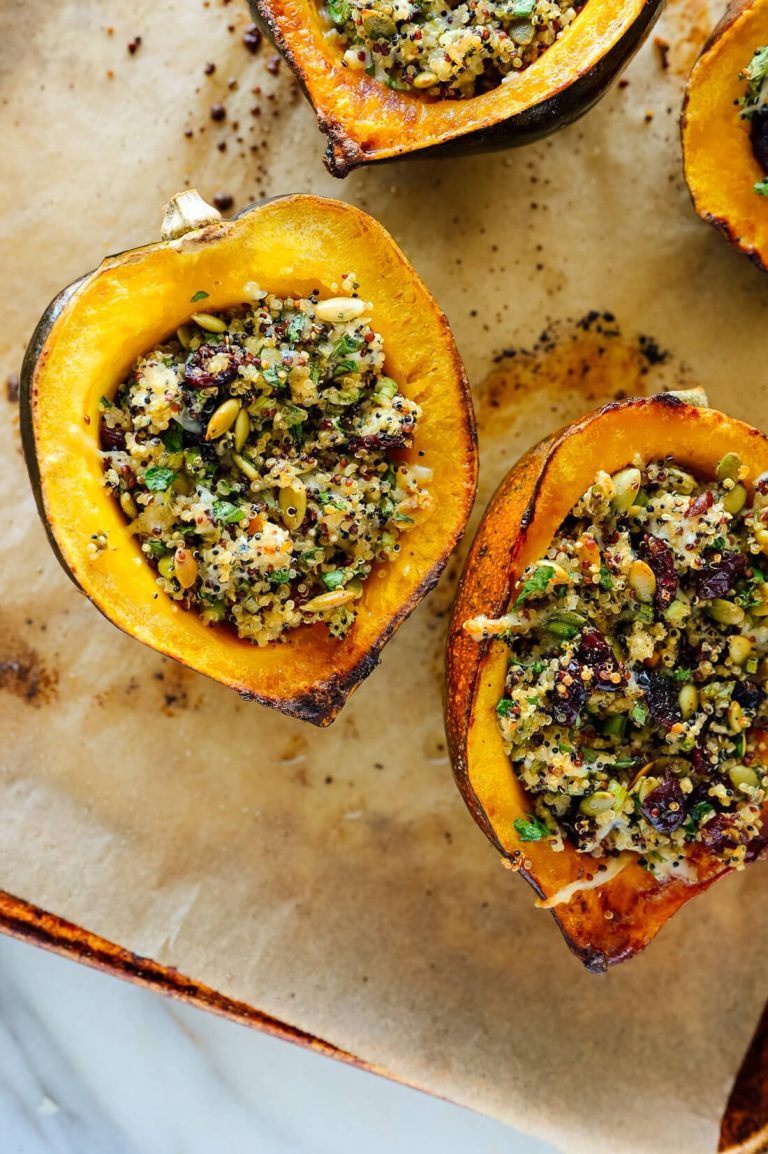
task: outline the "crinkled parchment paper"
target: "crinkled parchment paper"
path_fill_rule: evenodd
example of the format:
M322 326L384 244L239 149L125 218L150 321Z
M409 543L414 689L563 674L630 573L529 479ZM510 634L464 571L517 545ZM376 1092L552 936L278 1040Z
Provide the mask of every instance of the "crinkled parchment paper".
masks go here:
M547 1137L572 1154L697 1154L714 1149L725 1098L764 1001L768 927L765 865L724 881L681 911L647 953L601 978L583 972L524 883L501 867L454 790L441 731L442 652L454 570L385 651L382 664L327 732L261 709L153 654L114 629L71 587L46 545L23 468L14 406L0 396L3 459L0 627L0 887L376 1063L412 1082ZM768 280L694 217L681 179L677 121L684 72L711 21L707 3L674 2L656 32L671 44L665 71L658 46L648 43L627 77L584 122L528 150L446 162L417 161L358 173L343 185L325 175L313 115L266 45L256 57L242 46L245 11L213 0L69 0L58 5L29 0L0 10L4 318L0 340L0 374L15 371L36 318L56 290L112 252L156 238L163 201L185 185L234 195L236 209L257 196L304 189L346 197L374 212L392 230L447 310L480 402L483 500L520 451L555 424L614 394L685 378L703 383L714 402L755 423L768 423L765 370ZM614 314L625 338L602 338L568 326L593 308ZM674 358L648 372L634 339L650 333ZM549 327L557 344L492 365L503 347L532 348ZM209 119L216 101L228 109L224 123ZM567 374L573 353L590 371Z

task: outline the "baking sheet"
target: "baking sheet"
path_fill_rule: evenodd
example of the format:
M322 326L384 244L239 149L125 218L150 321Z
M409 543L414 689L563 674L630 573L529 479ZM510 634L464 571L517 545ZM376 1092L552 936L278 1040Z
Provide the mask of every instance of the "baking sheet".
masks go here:
M24 474L14 407L2 422L4 548L0 564L0 882L4 889L418 1085L545 1136L572 1154L695 1154L714 1149L727 1093L763 1006L768 927L764 864L725 880L679 913L647 953L601 979L582 971L525 885L502 868L455 793L441 732L442 651L456 565L386 650L380 667L327 732L257 708L148 651L115 630L70 586L45 544ZM665 70L660 47L649 42L628 74L629 81L580 124L525 151L439 163L422 160L356 173L342 185L325 174L312 113L266 44L255 57L241 43L247 15L235 4L70 1L54 6L33 0L0 11L0 119L4 140L2 246L7 291L0 373L16 370L33 323L52 294L108 253L156 238L161 204L184 185L233 196L236 209L263 195L302 189L344 197L375 213L394 233L449 315L478 398L482 459L481 504L517 453L554 425L615 393L697 380L723 408L767 425L768 404L762 392L768 281L693 216L681 178L677 123L683 75L712 19L711 5L677 0L657 30L670 47ZM209 117L216 102L227 108L224 122Z

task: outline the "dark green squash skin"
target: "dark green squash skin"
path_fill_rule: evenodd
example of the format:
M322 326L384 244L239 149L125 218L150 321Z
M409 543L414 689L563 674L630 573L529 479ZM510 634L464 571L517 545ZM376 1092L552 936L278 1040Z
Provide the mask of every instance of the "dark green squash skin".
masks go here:
M379 663L382 650L401 624L437 583L452 553L450 549L439 559L408 601L393 614L385 629L352 669L343 674L335 674L310 692L279 700L253 692L238 690L242 699L277 709L281 712L320 727L325 727L333 721L355 688L365 680ZM34 431L35 373L54 325L82 285L94 274L90 272L73 282L57 294L45 310L33 333L24 355L20 376L19 399L20 429L24 456L39 515L54 555L71 581L112 624L116 624L102 608L94 602L63 555L50 525L44 499ZM292 194L282 194L252 203L228 219L234 221L267 204L287 198ZM477 452L477 436L470 396L466 393L472 442ZM139 252L147 245L124 251L104 259L111 260ZM158 646L155 651L164 653Z
M643 44L665 5L665 0L645 0L643 10L617 43L590 69L576 75L566 87L520 113L497 123L421 149L407 150L392 156L372 159L353 141L348 138L343 127L330 113L315 107L319 127L329 138L324 161L332 175L342 178L361 165L379 164L408 158L445 157L493 151L532 143L576 121L599 101ZM270 10L270 0L247 0L254 22L282 55L295 74L308 100L312 103L306 83L306 75L301 63L288 47Z

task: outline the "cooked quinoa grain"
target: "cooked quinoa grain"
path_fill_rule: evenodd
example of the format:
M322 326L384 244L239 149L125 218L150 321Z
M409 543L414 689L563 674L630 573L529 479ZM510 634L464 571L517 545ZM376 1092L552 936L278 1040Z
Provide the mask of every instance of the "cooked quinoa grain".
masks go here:
M556 850L569 840L582 852L599 857L630 850L651 873L685 876L687 857L700 846L731 866L742 866L761 832L761 811L768 795L768 477L755 479L751 493L746 468L734 452L722 458L715 478L699 479L670 459L634 464L610 476L601 471L562 524L545 555L525 571L515 601L504 618L476 618L464 626L474 638L502 637L510 652L505 694L497 706L498 723L515 772L532 797L532 812L515 823L522 840L549 839Z
M471 0L454 4L446 0L327 0L322 11L330 27L328 36L340 43L345 67L365 72L393 88L419 91L435 97L469 97L497 86L505 78L530 66L575 18L584 4L561 0Z
M102 399L101 438L105 478L157 572L158 585L172 599L199 611L206 623L229 622L241 637L262 646L303 623L324 622L335 637L342 638L353 622L364 583L375 562L390 560L400 551L399 537L429 508L429 467L402 462L395 451L410 445L421 411L384 372L384 342L370 325L370 307L353 295L326 300L277 298L248 285L254 303L223 312L198 312L172 339L138 359L113 401ZM347 293L357 287L351 274L342 283Z

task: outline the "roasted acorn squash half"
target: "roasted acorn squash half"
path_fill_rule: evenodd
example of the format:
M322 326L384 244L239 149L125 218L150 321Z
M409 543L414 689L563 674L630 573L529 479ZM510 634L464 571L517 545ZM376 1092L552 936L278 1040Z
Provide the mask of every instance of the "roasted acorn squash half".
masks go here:
M509 471L489 505L468 556L454 608L447 650L446 729L456 782L474 819L501 854L535 889L539 907L550 908L569 946L589 969L598 972L641 951L676 910L715 881L727 869L698 844L689 862L693 872L688 881L677 878L661 883L633 860L602 867L591 855L581 854L566 840L564 851L554 852L546 841L523 840L514 825L532 811L530 798L514 772L504 748L496 714L497 703L503 697L509 650L500 640L475 641L466 634L464 622L482 613L496 618L505 612L526 566L544 554L554 534L575 501L594 481L597 468L611 472L625 467L638 454L647 461L670 456L699 476L712 477L719 460L729 451L738 452L755 477L768 469L768 438L754 428L714 410L686 402L672 393L607 405L577 421L538 444ZM756 857L765 846L764 833L750 847L749 858Z
M749 256L758 267L768 268L768 197L756 193L754 186L768 176L756 157L752 141L752 122L741 117L738 106L745 93L745 80L740 78L757 48L768 45L768 0L738 0L730 6L705 45L688 81L681 120L685 178L696 210L700 217L720 230L737 249Z
M473 501L476 481L476 442L473 411L464 372L445 316L391 237L374 219L348 204L308 195L288 196L258 204L226 222L194 194L181 194L167 209L163 241L105 259L101 266L60 293L43 315L28 349L22 371L21 416L24 450L41 517L58 558L74 582L115 625L151 647L261 703L321 726L331 722L346 699L377 664L381 648L435 583L463 530ZM373 302L377 329L384 338L388 371L423 410L412 448L399 451L432 466L433 505L416 531L405 537L396 560L376 567L364 584L358 617L344 640L333 639L323 624L307 624L286 632L284 640L261 647L239 639L226 625L207 627L194 611L181 608L161 592L123 513L104 484L99 455L99 399L117 388L136 358L175 331L195 310L196 293L207 291L206 309L224 309L242 302L247 281L279 294L334 296L331 288L352 268L367 299ZM107 534L108 547L94 559L87 548L93 534Z
M343 177L359 165L428 152L436 154L484 150L528 143L576 120L600 98L640 46L663 6L663 0L589 0L574 22L530 67L488 92L467 99L431 100L413 92L394 90L366 74L343 67L340 49L329 42L317 0L249 0L253 17L289 63L316 112L319 126L329 139L325 163L334 176Z

